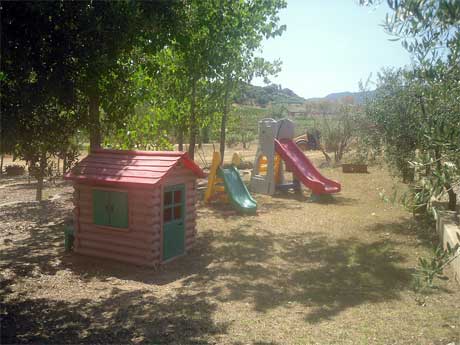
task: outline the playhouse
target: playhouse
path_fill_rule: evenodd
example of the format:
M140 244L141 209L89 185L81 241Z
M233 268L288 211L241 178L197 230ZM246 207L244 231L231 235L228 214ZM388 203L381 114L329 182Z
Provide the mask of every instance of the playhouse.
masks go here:
M126 151L99 149L93 151L64 177L74 183L74 251L81 254L117 260L140 265L153 266L173 259L186 253L194 243L196 232L196 179L204 177L203 171L183 152Z

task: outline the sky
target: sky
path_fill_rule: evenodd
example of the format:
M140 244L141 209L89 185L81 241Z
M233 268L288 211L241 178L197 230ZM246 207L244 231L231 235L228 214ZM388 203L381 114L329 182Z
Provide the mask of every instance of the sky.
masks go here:
M277 77L270 77L271 82L281 84L283 88L289 88L303 98L322 97L334 92L359 91L359 80L366 81L371 73L374 77L383 67L401 67L410 64L410 57L408 52L402 47L400 42L390 41L391 36L387 34L382 26L388 9L385 1L378 7L360 7L357 0L288 0L288 7L280 11L280 23L288 26L282 36L265 41L263 45L261 56L268 60L280 59L282 63L282 70ZM255 79L252 84L264 86L263 80Z

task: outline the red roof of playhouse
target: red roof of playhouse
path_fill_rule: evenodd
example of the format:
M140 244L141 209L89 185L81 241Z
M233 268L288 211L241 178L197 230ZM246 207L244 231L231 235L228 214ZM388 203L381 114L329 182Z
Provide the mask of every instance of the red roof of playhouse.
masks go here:
M65 175L65 179L84 182L95 182L99 183L132 185L132 184L152 186L162 181L174 167L181 163L199 177L205 177L204 173L198 165L192 160L188 156L187 152L173 151L135 151L119 150L95 149L86 157L77 164L70 172Z

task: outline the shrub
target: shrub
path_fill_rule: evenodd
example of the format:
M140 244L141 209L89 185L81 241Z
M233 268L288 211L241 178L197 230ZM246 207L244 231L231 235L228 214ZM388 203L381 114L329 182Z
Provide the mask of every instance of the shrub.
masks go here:
M233 134L228 135L226 139L227 145L229 147L233 147L237 145L240 141L240 136L236 134L232 133Z
M5 171L7 176L18 176L23 175L25 174L25 170L24 166L19 165L15 164L16 165L9 165L5 167Z
M334 153L334 159L335 163L341 162L343 155L349 150L349 146L356 133L355 115L351 113L356 109L352 109L351 106L345 107L344 105L342 115L332 118L328 117L324 117L318 122L317 126L320 131L322 144L325 151Z

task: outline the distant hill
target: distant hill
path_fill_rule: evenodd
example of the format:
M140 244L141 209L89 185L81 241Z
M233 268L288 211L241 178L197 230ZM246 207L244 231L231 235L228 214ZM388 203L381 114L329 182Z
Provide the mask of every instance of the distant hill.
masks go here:
M252 105L256 106L265 107L270 103L281 104L279 103L288 104L303 104L306 100L296 94L291 89L287 88L282 88L281 85L273 84L264 87L251 85L252 84L243 84L241 94L235 98L235 103L245 105Z
M368 97L372 97L374 93L374 91L364 91L362 92L341 92L328 94L327 96L322 99L324 99L337 102L341 101L345 99L353 99L354 104L363 104L367 96Z
M273 84L263 87L244 83L241 88L241 92L239 96L234 99L235 103L242 105L256 106L264 108L271 104L285 104L290 111L300 111L305 108L304 104L308 103L322 101L351 103L356 104L363 104L367 96L368 97L372 97L375 91L353 92L341 92L328 94L327 96L323 97L312 98L306 99L297 95L295 92L288 88L282 88L281 85Z

